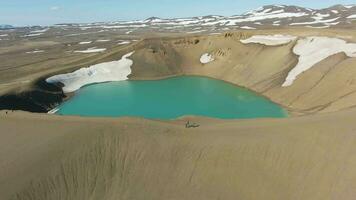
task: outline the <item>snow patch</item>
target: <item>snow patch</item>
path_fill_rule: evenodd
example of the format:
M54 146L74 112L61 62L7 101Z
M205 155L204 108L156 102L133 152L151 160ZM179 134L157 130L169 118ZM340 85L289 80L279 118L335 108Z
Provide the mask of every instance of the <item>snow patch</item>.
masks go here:
M36 50L27 52L25 53L29 54L42 53L46 51L43 50Z
M29 33L43 33L48 31L49 29L50 28L45 28L47 29L37 30L32 31Z
M244 40L239 40L244 44L254 43L261 44L269 46L275 46L289 43L297 38L297 37L289 35L256 35Z
M79 50L73 52L80 53L96 53L106 51L106 48L101 48L91 47L93 48L89 48L86 50Z
M355 7L355 5L344 5L345 8L349 9Z
M346 18L348 19L356 19L356 14L352 15L351 15Z
M87 44L91 44L93 42L91 41L84 41L79 43L80 45Z
M33 37L42 35L44 33L34 33L32 34L28 34L21 37Z
M121 41L117 44L119 45L123 45L132 43L129 41Z
M200 59L200 61L202 64L206 64L211 62L215 60L211 54L207 53L206 53L202 55Z
M111 40L105 39L100 39L95 42L109 42Z
M333 22L339 19L339 17L336 18L324 20L318 18L314 18L315 20L316 21L309 22L293 23L289 24L292 26L297 25L307 25L316 24L323 23L327 24L328 23Z
M48 112L47 114L52 114L50 115L54 114L59 111L59 108L57 107L53 109Z
M66 74L56 75L46 79L46 82L54 84L59 82L64 84L63 91L66 93L73 92L77 90L86 85L96 83L127 80L127 76L131 74L131 66L133 65L133 61L127 58L133 55L134 51L123 56L120 60L116 61L107 62L94 65L87 68L82 68L78 70L71 73Z
M336 10L331 10L331 12L335 13L333 14L338 14L340 12Z
M242 29L253 30L257 28L247 26L246 26L239 27Z
M297 65L290 71L285 81L282 86L284 87L291 86L298 75L308 70L318 63L330 56L343 52L350 57L356 57L356 43L348 43L345 41L337 38L319 37L307 37L299 40L293 50L294 53L299 56L299 60Z

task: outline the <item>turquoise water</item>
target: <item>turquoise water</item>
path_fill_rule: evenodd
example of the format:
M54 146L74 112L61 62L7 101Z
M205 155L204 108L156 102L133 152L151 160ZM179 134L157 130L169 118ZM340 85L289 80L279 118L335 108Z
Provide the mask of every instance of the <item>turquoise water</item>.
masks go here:
M149 81L126 81L103 83L86 86L76 92L75 96L61 105L57 114L68 115L116 117L127 116L143 117L154 119L174 119L182 116L189 115L203 116L226 119L273 117L285 117L286 113L280 106L259 95L248 90L222 81L209 78L192 76L182 76L163 80Z

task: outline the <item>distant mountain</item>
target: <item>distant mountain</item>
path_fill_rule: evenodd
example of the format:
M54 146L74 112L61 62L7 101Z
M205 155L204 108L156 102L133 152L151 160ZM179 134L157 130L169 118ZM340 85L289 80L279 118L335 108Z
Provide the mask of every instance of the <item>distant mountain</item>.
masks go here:
M59 24L55 27L65 27L69 29L79 29L84 31L92 29L100 31L108 30L112 29L117 31L121 30L127 34L141 31L152 30L162 32L183 32L190 33L209 32L224 31L234 29L266 29L292 27L326 28L333 27L339 28L346 27L355 27L356 23L356 5L337 5L322 9L314 9L288 5L267 5L240 15L236 15L227 17L216 15L209 15L205 16L167 19L153 17L143 20L107 22L79 24Z
M121 22L111 22L110 24L102 23L89 24L89 26L96 27L104 26L109 29L111 25L114 28L122 27L123 28L141 28L158 27L171 29L174 28L201 27L243 27L253 29L269 26L269 27L298 26L309 26L319 28L323 28L340 25L346 25L352 23L356 18L356 5L337 5L323 9L313 9L296 6L280 5L268 5L248 12L241 15L236 15L228 17L213 15L198 17L181 18L171 19L163 19L156 17L152 17L145 20L141 20Z
M14 26L5 24L0 24L0 29L4 30L7 29L11 29L16 28Z

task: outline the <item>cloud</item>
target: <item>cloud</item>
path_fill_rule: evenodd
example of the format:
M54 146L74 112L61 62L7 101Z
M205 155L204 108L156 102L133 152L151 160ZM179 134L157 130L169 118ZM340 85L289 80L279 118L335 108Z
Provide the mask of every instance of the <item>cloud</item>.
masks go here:
M60 9L60 7L58 6L53 6L49 8L51 9L49 10L55 11Z

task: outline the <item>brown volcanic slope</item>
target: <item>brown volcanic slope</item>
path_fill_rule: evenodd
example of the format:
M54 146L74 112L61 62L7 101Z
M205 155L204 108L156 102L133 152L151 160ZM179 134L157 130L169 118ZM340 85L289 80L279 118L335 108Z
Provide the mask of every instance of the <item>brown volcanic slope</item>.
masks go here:
M190 118L201 125L198 129L185 129L183 120L172 122L151 121L140 119L88 119L17 113L0 113L0 149L0 199L25 200L37 200L90 199L94 200L133 199L247 199L272 199L276 200L295 199L315 200L342 199L354 199L356 192L356 159L355 110L331 114L286 119L268 120L224 121Z

